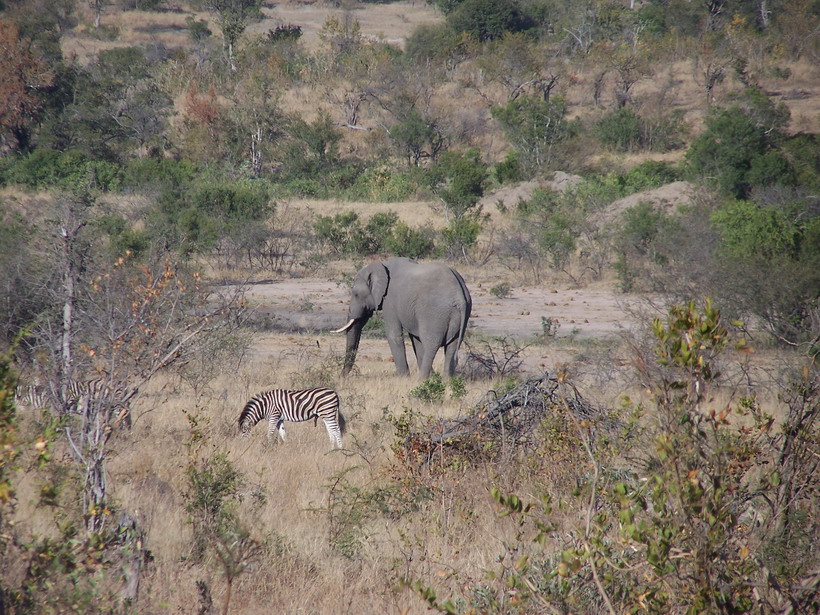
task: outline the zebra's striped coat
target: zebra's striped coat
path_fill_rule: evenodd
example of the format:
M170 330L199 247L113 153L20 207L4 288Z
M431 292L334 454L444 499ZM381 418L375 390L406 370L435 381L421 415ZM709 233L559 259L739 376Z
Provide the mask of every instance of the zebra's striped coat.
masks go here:
M130 427L130 418L128 405L120 401L124 396L123 390L119 388L114 388L105 380L101 378L95 379L70 381L66 386L64 411L70 414L85 414L88 404L94 401L109 404L113 410L117 412L117 424L123 422ZM59 412L60 403L47 388L39 385L18 385L15 394L15 401L18 406L34 409L41 409L48 408L55 412Z
M278 430L281 440L287 440L283 421L300 422L314 419L314 425L320 417L325 424L330 440L338 448L342 448L342 435L347 424L340 410L340 402L338 394L332 389L321 387L307 390L294 390L276 389L258 394L247 402L239 418L239 430L244 435L248 435L251 428L264 419L268 420L268 439L272 438L274 432Z

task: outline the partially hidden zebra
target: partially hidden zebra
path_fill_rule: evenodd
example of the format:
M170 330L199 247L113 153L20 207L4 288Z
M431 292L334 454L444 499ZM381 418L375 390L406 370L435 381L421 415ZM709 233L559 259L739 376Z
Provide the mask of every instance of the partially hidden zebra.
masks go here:
M287 440L283 421L298 422L314 419L314 426L320 417L325 424L330 440L338 448L343 448L342 436L346 428L346 421L340 410L340 402L338 394L332 389L322 387L306 390L292 390L276 389L258 394L247 402L239 418L239 430L246 437L252 428L263 419L268 419L268 439L272 438L274 432L278 430L281 440Z
M18 385L15 391L15 402L16 406L30 408L36 410L51 408L51 402L48 393L44 388L37 385Z
M66 386L65 399L65 412L73 414L84 414L92 401L104 401L111 404L112 409L117 413L116 423L124 422L130 427L130 418L127 406L120 401L124 395L120 389L111 387L105 379L99 378L98 379L70 381ZM15 401L18 406L35 409L54 408L52 396L46 388L36 385L18 386L15 395Z

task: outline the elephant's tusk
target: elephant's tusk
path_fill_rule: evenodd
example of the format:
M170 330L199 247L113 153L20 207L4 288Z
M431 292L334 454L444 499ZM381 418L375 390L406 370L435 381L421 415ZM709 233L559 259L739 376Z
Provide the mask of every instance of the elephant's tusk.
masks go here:
M332 333L339 333L347 331L354 323L356 319L350 319L343 327L336 330L332 331Z

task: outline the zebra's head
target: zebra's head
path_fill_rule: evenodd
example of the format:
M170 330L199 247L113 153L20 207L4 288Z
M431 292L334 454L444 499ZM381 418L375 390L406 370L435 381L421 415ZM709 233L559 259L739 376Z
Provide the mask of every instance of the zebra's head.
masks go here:
M254 397L246 404L241 413L238 420L238 424L239 432L244 436L248 436L251 429L262 419L263 415L260 409L257 397Z

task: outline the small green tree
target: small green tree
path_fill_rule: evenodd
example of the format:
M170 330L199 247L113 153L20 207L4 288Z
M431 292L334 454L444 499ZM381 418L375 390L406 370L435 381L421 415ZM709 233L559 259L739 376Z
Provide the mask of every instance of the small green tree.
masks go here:
M533 174L546 169L554 159L556 146L570 138L574 131L573 125L565 120L566 104L561 96L551 96L548 102L539 96L528 95L519 97L503 106L491 107L491 114L501 125L509 141L519 153L521 165L528 173Z
M483 195L488 177L488 166L481 160L478 149L472 149L463 153L455 152L447 152L442 155L440 164L431 170L431 178L434 191L442 199L449 215L457 219L475 213L475 207Z
M772 105L768 99L752 91L747 94L743 105L736 105L726 109L714 109L706 120L706 131L694 140L686 154L686 159L691 172L709 182L715 182L720 189L726 193L739 198L747 198L752 188L771 184L792 185L795 181L796 175L785 157L776 150L777 144L781 141L780 132L788 118L779 107Z
M418 111L412 110L405 118L390 129L390 139L397 151L407 158L410 165L419 166L421 159L428 158L435 161L446 142L445 138L434 122L425 120Z
M216 14L223 37L223 46L232 72L237 70L235 62L235 47L251 20L259 19L261 15L262 0L199 0L209 11Z

